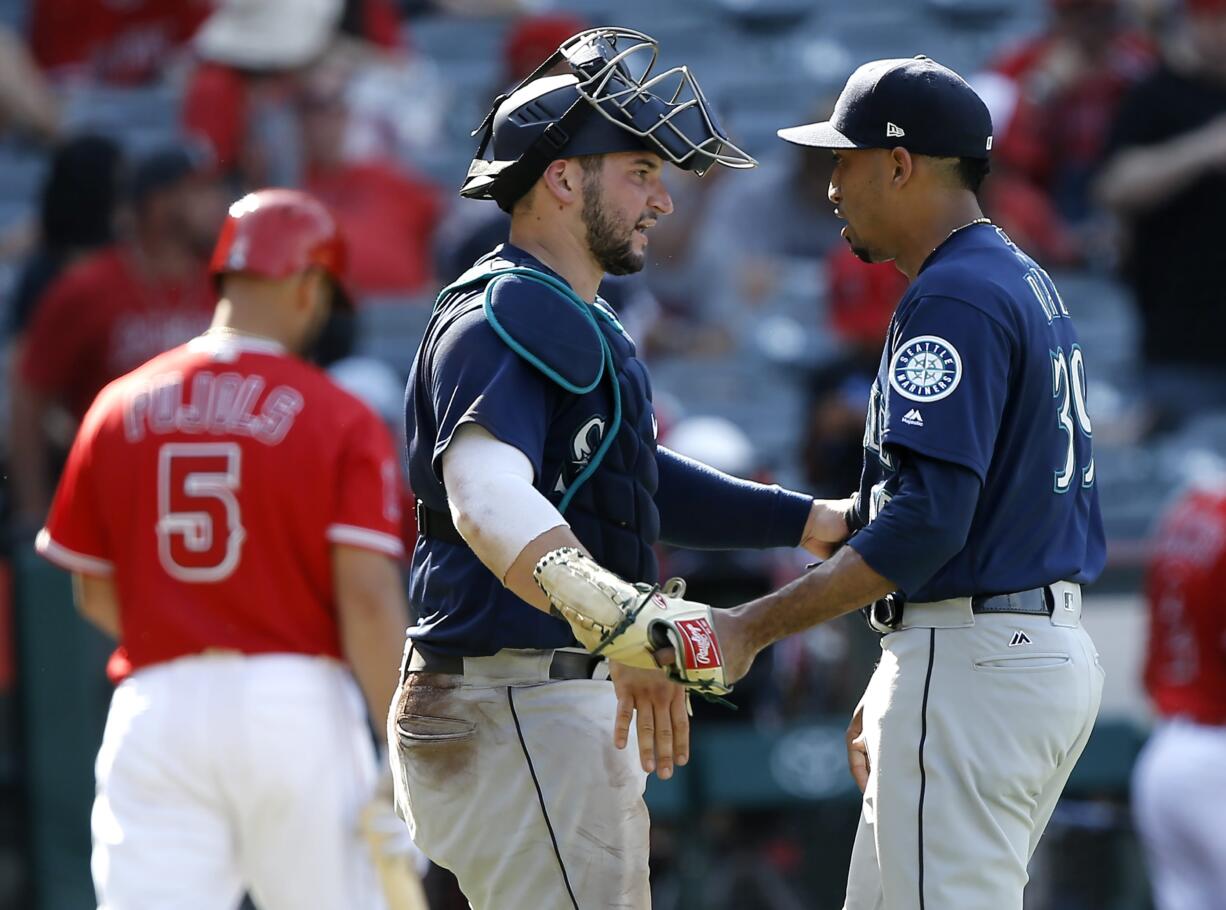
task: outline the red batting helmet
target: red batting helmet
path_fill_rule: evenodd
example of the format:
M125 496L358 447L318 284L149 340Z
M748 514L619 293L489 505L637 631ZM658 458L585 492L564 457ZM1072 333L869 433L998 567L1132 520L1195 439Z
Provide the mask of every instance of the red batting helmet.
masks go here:
M227 218L221 229L210 263L210 272L216 284L225 273L246 273L274 279L285 278L312 267L324 268L336 288L335 303L351 310L352 303L344 286L347 253L344 239L334 218L325 206L309 194L294 189L266 189L250 193L231 205Z

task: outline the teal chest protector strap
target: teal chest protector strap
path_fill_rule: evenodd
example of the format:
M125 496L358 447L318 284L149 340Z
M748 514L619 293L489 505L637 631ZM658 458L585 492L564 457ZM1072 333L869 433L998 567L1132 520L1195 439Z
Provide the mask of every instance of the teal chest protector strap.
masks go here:
M595 389L603 377L608 376L612 392L614 409L610 428L588 464L569 486L558 506L559 512L565 513L574 496L596 471L614 441L622 423L622 408L619 382L611 348L597 322L598 317L619 330L622 330L615 317L600 306L585 302L565 283L543 272L528 267L512 267L492 270L474 279L458 282L443 289L438 298L439 302L448 294L482 281L486 282L483 303L483 314L494 332L518 355L566 391L578 395L586 394ZM514 338L500 323L492 305L492 293L499 280L512 275L534 281L550 288L576 309L590 326L599 342L602 353L602 363L594 379L587 386L573 383Z

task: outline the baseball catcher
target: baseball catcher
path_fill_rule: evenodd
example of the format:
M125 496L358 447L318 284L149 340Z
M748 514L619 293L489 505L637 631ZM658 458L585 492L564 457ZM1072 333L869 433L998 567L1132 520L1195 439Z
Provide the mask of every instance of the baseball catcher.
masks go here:
M702 549L791 547L803 541L812 498L728 476L657 444L650 378L631 337L598 292L605 274L626 275L642 269L653 225L674 210L667 182L720 166L745 169L755 163L731 141L685 66L655 72L658 45L643 33L610 28L586 31L567 40L521 84L498 100L475 134L480 140L460 195L493 202L510 215L510 237L441 292L412 369L406 395L409 477L418 499L419 535L409 582L419 621L409 631L401 683L388 724L397 802L417 845L433 860L453 871L473 908L649 906L648 817L642 794L648 772L666 779L689 755L688 691L716 696L729 690L708 607L686 601L680 583L660 585L655 542ZM652 655L667 650L666 673Z

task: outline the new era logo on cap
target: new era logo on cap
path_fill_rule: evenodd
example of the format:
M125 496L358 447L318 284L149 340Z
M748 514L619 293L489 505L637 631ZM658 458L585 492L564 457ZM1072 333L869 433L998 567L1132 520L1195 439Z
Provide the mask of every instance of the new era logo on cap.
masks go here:
M887 122L886 127L886 137L904 137L906 134L902 128L891 122Z

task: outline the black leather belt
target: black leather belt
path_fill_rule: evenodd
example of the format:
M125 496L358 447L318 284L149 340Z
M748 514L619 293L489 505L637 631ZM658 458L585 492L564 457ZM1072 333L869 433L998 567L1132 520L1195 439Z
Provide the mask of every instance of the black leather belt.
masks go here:
M1011 613L1049 615L1053 612L1055 599L1049 585L1012 594L988 595L972 596L972 612L976 614L995 613Z
M972 614L1012 614L1051 615L1054 608L1055 598L1049 586L1009 594L971 596ZM865 617L872 626L895 627L900 622L906 607L905 600L899 595L891 594L864 608Z
M439 511L429 508L419 499L416 503L415 510L419 536L435 539L462 546L468 546L453 524L449 511Z
M592 679L596 670L604 663L605 658L577 652L558 650L553 652L548 678L555 680ZM421 672L464 675L464 658L460 656L440 654L426 651L414 645L411 650L407 666L407 673Z

